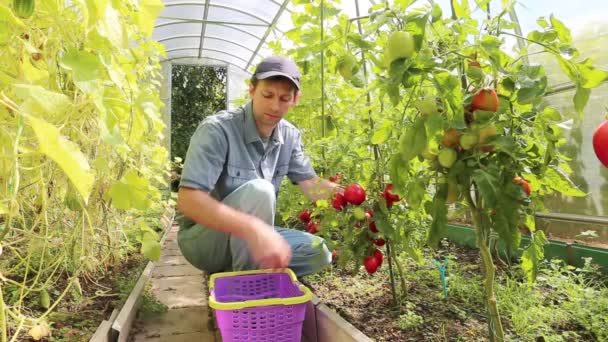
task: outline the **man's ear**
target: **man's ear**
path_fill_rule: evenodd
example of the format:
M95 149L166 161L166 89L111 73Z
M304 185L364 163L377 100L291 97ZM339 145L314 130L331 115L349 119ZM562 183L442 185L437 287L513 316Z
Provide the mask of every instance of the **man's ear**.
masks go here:
M252 98L255 91L255 85L254 87L253 83L250 82L249 85L249 93L251 97L252 95Z
M293 102L293 106L297 105L297 104L299 101L302 94L303 93L299 90L297 90Z

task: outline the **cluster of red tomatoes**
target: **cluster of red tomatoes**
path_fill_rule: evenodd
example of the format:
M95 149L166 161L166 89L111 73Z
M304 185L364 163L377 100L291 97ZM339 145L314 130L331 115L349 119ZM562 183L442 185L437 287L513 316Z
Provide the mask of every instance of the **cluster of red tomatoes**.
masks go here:
M386 240L376 235L380 233L374 221L374 211L370 209L365 209L360 206L367 200L367 195L365 190L360 184L349 184L340 191L336 192L331 199L331 206L336 210L340 212L344 211L349 205L354 207L353 214L356 220L354 225L357 229L362 227L362 222L366 223L371 236L368 240L374 245L370 255L364 257L363 263L365 268L368 273L375 273L382 264L384 255L377 247L385 246ZM306 225L307 232L311 234L317 234L321 223L312 216L312 212L308 209L305 209L298 214L299 220ZM387 184L383 192L378 195L385 203L387 208L391 208L395 202L401 201L399 195L393 193L393 184ZM342 178L342 174L337 174L328 178L332 182L339 183ZM337 258L337 253L334 249L332 256L334 260Z

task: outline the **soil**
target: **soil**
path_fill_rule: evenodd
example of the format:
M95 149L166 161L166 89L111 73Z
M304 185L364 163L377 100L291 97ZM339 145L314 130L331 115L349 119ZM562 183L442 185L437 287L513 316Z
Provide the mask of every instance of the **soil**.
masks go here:
M82 297L75 291L71 291L68 301L64 299L49 317L48 321L52 322L51 326L52 336L41 341L53 341L72 342L89 341L91 337L101 322L109 317L114 309L120 310L147 261L139 254L135 254L126 258L121 264L111 267L104 272L103 278L92 280L85 276L80 278L80 286L82 290ZM27 335L27 331L22 331L19 341L35 341ZM62 279L55 288L64 289L67 283L67 279ZM52 293L50 297L57 298Z
M386 257L383 266L377 273L370 275L363 271L354 274L334 268L320 274L304 277L303 282L327 305L365 334L376 341L488 341L488 327L484 307L480 298L477 302L449 295L448 301L444 297L438 270L432 261L420 266L412 261L402 260L406 281L406 296L398 299L401 304L401 319L399 309L394 304L390 288L390 279ZM479 271L480 262L479 251L451 244L444 245L436 255L439 260L443 260L444 255L452 255L450 262L458 265L466 280L479 282ZM584 340L592 341L597 340L581 326L556 326L555 330L576 332ZM511 325L508 319L502 319L506 335L515 336L510 330ZM507 266L500 262L496 262L498 276L503 274ZM537 337L536 341L544 341L544 337Z

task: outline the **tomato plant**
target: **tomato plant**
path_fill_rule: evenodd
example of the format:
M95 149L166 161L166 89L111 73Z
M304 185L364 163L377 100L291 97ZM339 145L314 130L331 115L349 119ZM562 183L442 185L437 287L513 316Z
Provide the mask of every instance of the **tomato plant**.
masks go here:
M532 282L539 261L543 258L544 234L534 228L534 213L544 209L543 196L556 191L573 197L585 195L569 180L566 159L560 151L562 113L541 100L547 92L547 77L543 66L524 63L531 47L556 59L576 87L573 104L580 114L587 103L591 89L598 86L608 75L581 57L572 43L569 30L554 16L539 18L539 28L522 37L510 31L514 23L506 16L515 3L503 3L503 7L493 13L482 1L477 9L470 8L467 2L453 2L451 16L444 16L437 5L426 7L412 6L412 2L382 2L372 8L368 19L356 28L327 1L323 5L333 24L325 33L325 41L320 41L319 6L306 6L306 11L294 15L294 22L313 24L285 33L298 46L292 50L293 57L307 67L304 85L324 92L313 94L293 111L293 118L307 135L313 161L323 174L343 172L345 181L361 183L369 194L379 194L361 204L374 211L372 234L382 234L390 267L392 248L403 251L415 258L419 256L410 232L402 228L407 220L422 222L430 218L426 239L428 245L435 246L442 237L447 223L448 204L458 203L467 207L473 218L485 279L484 302L488 308L491 340L504 340L494 289L494 266L488 246L490 235L497 235L512 251L520 246L519 226L525 225L530 229L532 242L524 248L522 266ZM340 256L363 258L366 271L375 270L376 262L369 257L373 250L364 230L350 230L353 224L352 208L347 208L326 219L333 222L344 246L349 246ZM326 86L320 85L319 74L326 73L319 62L321 54L330 71L347 52L354 55L361 65L357 72L365 83L345 82L330 73L325 74ZM508 55L505 44L506 38L516 38L521 44L520 57ZM396 205L383 189L388 182L404 200ZM473 10L482 11L487 19L482 23L471 18ZM517 174L523 179L519 185L513 181ZM574 58L567 58L561 51L569 51ZM322 102L329 111L318 110ZM325 102L319 101L322 94L328 95Z

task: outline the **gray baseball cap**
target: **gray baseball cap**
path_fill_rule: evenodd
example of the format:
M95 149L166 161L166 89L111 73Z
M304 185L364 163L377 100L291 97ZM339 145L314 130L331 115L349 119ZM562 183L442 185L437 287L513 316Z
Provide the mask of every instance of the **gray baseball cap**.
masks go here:
M254 78L260 80L275 76L282 76L287 78L293 82L298 90L300 90L300 80L301 74L296 64L288 58L280 56L271 56L266 58L259 63L253 75Z

